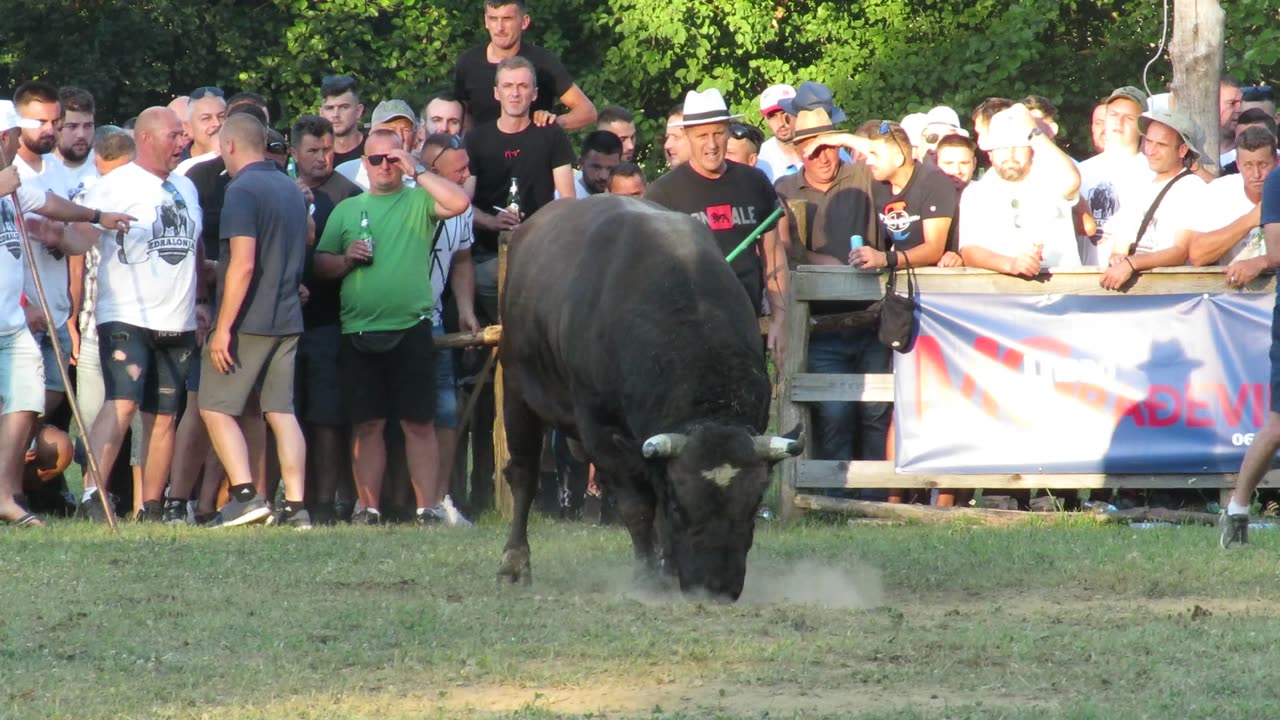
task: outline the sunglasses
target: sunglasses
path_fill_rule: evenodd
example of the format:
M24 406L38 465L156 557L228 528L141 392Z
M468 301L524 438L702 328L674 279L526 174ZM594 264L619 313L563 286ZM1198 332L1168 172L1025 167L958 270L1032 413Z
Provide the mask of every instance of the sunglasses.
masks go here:
M739 140L749 140L758 147L764 142L763 132L757 128L740 123L733 123L730 127L729 133L731 138Z
M432 171L436 170L436 164L441 156L446 152L450 150L460 150L464 147L460 138L451 134L448 138L447 143L444 147L440 147L430 162L425 162L425 153L423 156L424 163L429 166ZM434 147L433 144L427 147Z
M288 143L281 141L274 141L266 144L266 151L271 154L283 155L287 153L289 149Z
M215 86L203 86L191 91L189 98L191 102L202 98L211 96L220 98L224 98L224 90Z
M187 206L184 199L175 186L169 180L164 180L161 186L162 190L168 194L173 201L174 205L181 211L186 212Z
M887 135L891 138L899 151L905 157L911 157L904 149L898 138L897 133L893 130L901 128L895 123L891 123L888 121L882 121L879 128L879 135L883 137Z
M376 167L381 166L384 161L393 164L397 163L397 159L386 154L375 154L366 156L371 166Z

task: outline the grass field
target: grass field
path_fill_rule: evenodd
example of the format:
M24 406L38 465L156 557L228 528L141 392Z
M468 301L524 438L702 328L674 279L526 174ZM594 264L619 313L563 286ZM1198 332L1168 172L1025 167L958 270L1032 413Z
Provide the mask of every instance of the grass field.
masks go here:
M307 534L265 527L223 531L125 525L117 538L102 527L67 521L44 531L0 530L0 717L9 718L735 718L1263 718L1280 716L1273 652L1280 642L1279 533L1257 532L1250 550L1223 553L1211 528L1136 530L1120 527L931 528L813 521L787 527L766 523L758 533L743 601L731 606L635 595L630 589L629 545L622 530L541 521L532 529L535 583L532 588L497 588L493 579L506 527L494 517L469 530L319 528Z

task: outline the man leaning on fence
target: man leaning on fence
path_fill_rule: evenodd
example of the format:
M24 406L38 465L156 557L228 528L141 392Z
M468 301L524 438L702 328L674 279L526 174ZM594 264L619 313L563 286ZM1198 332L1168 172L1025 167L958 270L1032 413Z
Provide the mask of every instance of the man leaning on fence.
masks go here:
M803 250L802 264L850 265L858 245L881 247L880 228L872 203L874 180L868 167L862 162L842 162L839 148L854 141L835 126L844 120L844 113L833 106L834 118L824 109L800 110L795 118L794 143L801 157L802 171L779 178L775 187L790 209L788 220L794 224L791 235ZM892 404L884 402L818 402L814 407L816 458L878 460L885 459ZM891 350L878 341L874 323L833 331L811 333L808 371L814 373L888 373L891 368ZM814 302L810 308L817 315L866 311L868 302Z

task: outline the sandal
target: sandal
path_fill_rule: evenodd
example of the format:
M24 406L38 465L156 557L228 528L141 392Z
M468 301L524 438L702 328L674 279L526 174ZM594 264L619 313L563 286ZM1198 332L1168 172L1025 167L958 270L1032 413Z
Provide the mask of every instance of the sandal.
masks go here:
M45 527L47 526L43 519L34 513L28 512L21 517L15 520L3 521L5 525L18 528L29 527Z

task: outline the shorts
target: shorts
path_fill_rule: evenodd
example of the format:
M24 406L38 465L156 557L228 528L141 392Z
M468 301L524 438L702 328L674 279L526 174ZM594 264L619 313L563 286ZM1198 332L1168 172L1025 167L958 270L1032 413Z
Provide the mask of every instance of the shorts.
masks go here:
M434 420L436 395L435 349L432 338L432 326L429 320L425 320L403 331L403 336L393 349L382 352L368 352L357 349L353 334L343 334L339 351L339 368L344 399L351 423L391 419L419 423L428 423Z
M298 335L273 336L237 333L232 338L231 354L237 365L226 375L215 368L207 347L201 352L202 385L199 396L200 409L235 416L242 415L250 397L255 392L259 393L261 411L265 413L293 414L294 376Z
M445 348L437 351L436 358L436 405L434 422L438 428L455 429L458 424L458 394L453 365L453 350ZM433 335L439 336L445 334L443 323L433 327Z
M196 361L191 363L185 382L185 386L188 393L198 393L200 388L201 374L201 361Z
M63 358L63 369L68 371L72 348L70 331L67 325L63 323L53 334L46 332L41 333L35 338L39 345L45 370L45 389L49 391L65 393L66 388L62 377L62 373L58 371L58 365L53 345L55 337Z
M114 321L99 324L99 355L103 374L104 400L125 400L137 403L143 413L173 415L181 408L187 375L195 357L196 345L194 331L176 332L162 332Z
M13 333L0 336L0 415L21 412L32 412L40 415L44 412L45 388L44 367L39 347L28 329L24 327Z
M311 425L334 426L344 426L348 420L340 388L338 364L339 348L342 338L339 326L335 324L316 327L305 331L299 338L295 376L295 407L297 415L303 423Z

